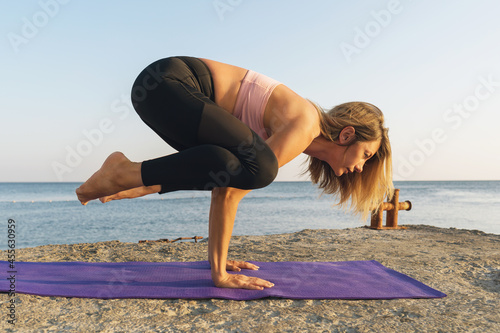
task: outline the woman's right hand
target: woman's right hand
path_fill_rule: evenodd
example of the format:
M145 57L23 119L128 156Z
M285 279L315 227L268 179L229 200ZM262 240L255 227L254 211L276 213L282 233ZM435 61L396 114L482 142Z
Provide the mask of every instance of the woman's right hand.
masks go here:
M274 284L268 281L255 277L250 277L245 275L237 274L231 274L227 273L221 276L214 276L212 277L216 287L224 288L245 289L258 290L262 290L265 288L270 288L274 286Z

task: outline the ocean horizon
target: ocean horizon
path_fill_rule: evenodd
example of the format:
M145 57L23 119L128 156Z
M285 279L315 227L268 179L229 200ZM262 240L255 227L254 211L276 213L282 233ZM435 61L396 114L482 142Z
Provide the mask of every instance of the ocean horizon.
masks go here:
M208 213L210 201L210 191L178 191L161 195L155 194L137 199L114 201L103 204L98 201L92 201L85 207L79 203L74 192L81 182L2 182L0 186L0 209L4 223L4 237L0 236L0 249L7 249L8 236L8 221L14 221L16 228L15 236L16 248L21 248L52 244L92 243L101 241L118 240L124 242L135 242L146 239L153 240L163 238L174 239L178 237L208 236ZM264 235L296 232L306 229L344 229L369 225L369 219L364 221L335 206L335 200L329 195L320 196L320 191L309 181L275 182L265 188L250 192L240 203L232 235ZM411 211L401 211L399 215L399 225L412 224L422 224L445 228L477 230L489 233L500 234L500 181L395 181L395 187L400 189L400 201L412 201Z

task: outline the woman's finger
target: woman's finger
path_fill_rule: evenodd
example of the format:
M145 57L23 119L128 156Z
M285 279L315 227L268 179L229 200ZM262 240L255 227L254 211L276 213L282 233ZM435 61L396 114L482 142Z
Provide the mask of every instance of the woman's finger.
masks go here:
M251 277L244 276L248 286L252 288L256 287L256 289L260 289L261 290L264 288L270 288L274 286L274 284L273 283L259 278Z
M262 290L265 288L270 288L274 286L273 282L268 281L258 278L254 277L250 277L243 275L232 275L233 279L234 279L233 282L236 282L238 286L235 288L241 288L258 290Z
M242 261L227 261L227 266L230 267L236 267L244 269L258 270L260 268L256 265L248 262Z
M237 266L232 264L228 264L226 267L226 270L234 271L236 272L240 272L241 270L241 268Z
M274 286L273 282L268 281L255 277L251 277L243 275L237 274L228 274L224 279L216 283L217 287L228 288L248 289L257 290L262 290L265 288L270 288Z

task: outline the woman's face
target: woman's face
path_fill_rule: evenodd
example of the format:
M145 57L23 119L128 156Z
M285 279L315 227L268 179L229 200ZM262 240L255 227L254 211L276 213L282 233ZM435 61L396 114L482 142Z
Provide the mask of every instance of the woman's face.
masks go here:
M327 162L332 168L337 176L354 172L362 172L364 165L378 150L380 146L380 140L374 140L376 141L361 142L357 142L349 146L342 147L343 149L336 149L331 155Z

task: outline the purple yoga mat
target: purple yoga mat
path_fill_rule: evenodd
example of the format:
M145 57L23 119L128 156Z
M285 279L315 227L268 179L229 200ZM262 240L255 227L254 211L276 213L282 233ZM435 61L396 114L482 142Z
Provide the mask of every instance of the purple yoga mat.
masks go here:
M16 293L49 296L95 298L167 298L200 299L216 298L236 300L247 300L271 297L298 299L383 299L406 298L438 298L446 295L394 270L385 267L376 261L318 262L252 262L261 268L257 271L243 270L244 275L255 276L274 282L275 286L261 291L216 288L211 280L210 267L207 261L193 262L114 262L110 263L60 262L16 262L14 270L8 268L8 262L0 261L0 292L7 292L14 287ZM15 281L8 278L15 275Z

